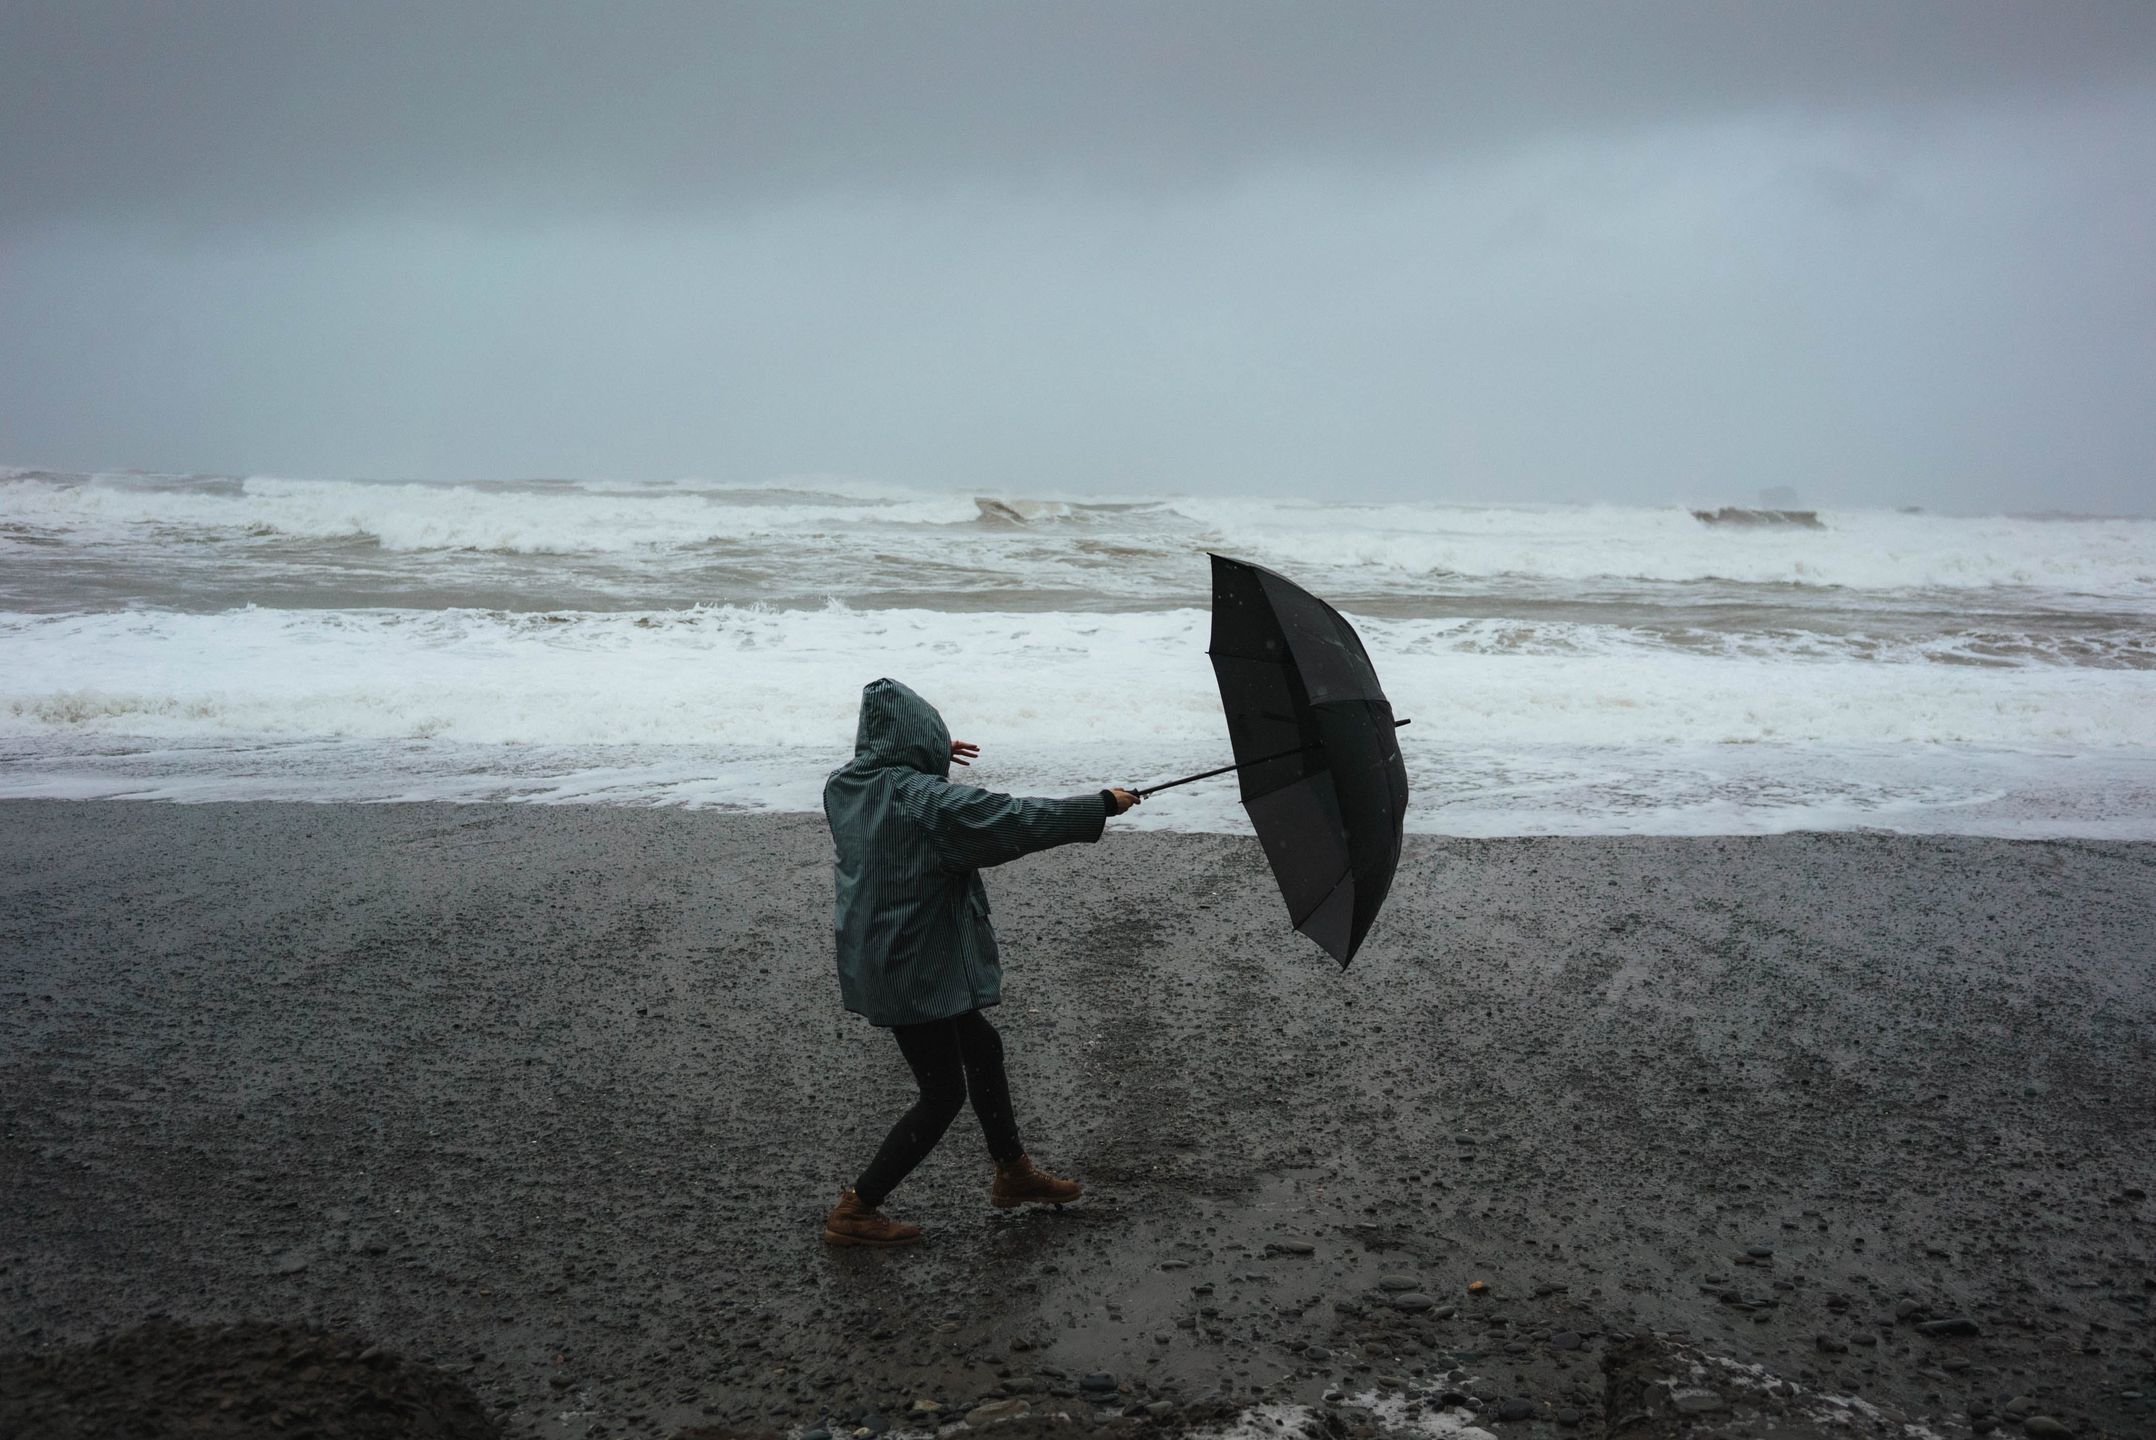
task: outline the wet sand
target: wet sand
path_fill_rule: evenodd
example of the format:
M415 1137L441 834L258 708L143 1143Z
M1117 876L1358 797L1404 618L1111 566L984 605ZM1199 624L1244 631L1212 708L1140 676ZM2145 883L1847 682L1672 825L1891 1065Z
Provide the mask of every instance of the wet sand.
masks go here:
M148 1318L307 1320L366 1335L459 1373L513 1435L654 1434L709 1420L790 1427L878 1412L917 1429L916 1400L958 1411L1006 1395L1085 1416L1100 1402L1171 1409L1437 1387L1533 1407L1504 1433L1599 1432L1606 1349L1649 1329L1961 1432L2017 1395L2084 1436L2156 1434L2156 1207L2156 846L1841 834L1742 839L1412 840L1389 909L1346 974L1288 928L1253 841L1135 833L1022 861L989 877L1008 968L1002 1028L1029 1149L1092 1187L1069 1211L993 1212L970 1116L890 1203L931 1237L913 1252L827 1252L817 1222L909 1095L896 1047L839 1007L828 948L829 845L818 818L584 808L6 803L0 812L0 1331L9 1350L86 1339Z

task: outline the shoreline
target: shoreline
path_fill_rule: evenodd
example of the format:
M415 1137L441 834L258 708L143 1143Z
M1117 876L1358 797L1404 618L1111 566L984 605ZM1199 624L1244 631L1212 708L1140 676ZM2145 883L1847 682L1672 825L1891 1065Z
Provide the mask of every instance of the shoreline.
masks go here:
M19 1218L0 1250L0 1332L14 1349L86 1339L148 1317L313 1319L449 1362L516 1436L642 1433L717 1421L803 1426L865 1406L1055 1392L1096 1371L1172 1406L1293 1401L1474 1362L1486 1393L1599 1412L1598 1354L1622 1334L1681 1330L1702 1348L1953 1428L2026 1392L2088 1436L2156 1429L2149 1317L2156 1123L2156 844L1837 832L1744 838L1410 838L1387 911L1345 974L1289 928L1253 840L1139 831L1029 859L987 876L1008 965L1001 1028L1029 1149L1090 1185L1069 1211L995 1215L968 1116L888 1206L931 1232L917 1252L828 1253L814 1223L908 1098L895 1046L840 1009L829 967L829 848L819 817L586 806L0 801L0 1211ZM1929 1337L1896 1309L1974 1318L1977 1336ZM1437 1303L1410 1316L1383 1299L1405 1277Z

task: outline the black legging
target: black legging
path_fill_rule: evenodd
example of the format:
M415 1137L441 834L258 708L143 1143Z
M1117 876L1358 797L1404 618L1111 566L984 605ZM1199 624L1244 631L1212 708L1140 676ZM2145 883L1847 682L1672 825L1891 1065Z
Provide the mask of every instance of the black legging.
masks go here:
M919 1085L919 1099L891 1129L874 1158L855 1184L857 1195L867 1206L876 1207L932 1150L969 1097L993 1158L999 1162L1016 1159L1022 1152L1003 1066L1003 1048L997 1031L977 1009L948 1019L893 1028L893 1034Z

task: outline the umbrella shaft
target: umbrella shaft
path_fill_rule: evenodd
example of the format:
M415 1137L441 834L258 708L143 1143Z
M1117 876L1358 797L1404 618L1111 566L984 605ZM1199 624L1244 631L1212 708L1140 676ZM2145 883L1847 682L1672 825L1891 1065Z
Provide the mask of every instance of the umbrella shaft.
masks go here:
M1319 747L1316 743L1280 751L1275 754L1221 767L1135 791L1142 799L1163 790L1300 754ZM1394 722L1395 729L1411 724L1411 719L1401 719Z

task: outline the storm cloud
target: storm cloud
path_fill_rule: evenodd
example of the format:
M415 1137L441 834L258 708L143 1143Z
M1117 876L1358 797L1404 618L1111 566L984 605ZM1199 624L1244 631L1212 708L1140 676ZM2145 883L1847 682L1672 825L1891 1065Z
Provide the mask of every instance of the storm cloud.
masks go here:
M849 476L1010 491L1203 489L1382 498L1743 501L1772 484L1824 503L2149 511L2156 435L2143 413L2156 362L2156 6L1910 3L1802 5L197 5L0 7L0 462L332 475Z

